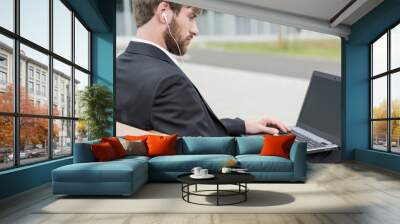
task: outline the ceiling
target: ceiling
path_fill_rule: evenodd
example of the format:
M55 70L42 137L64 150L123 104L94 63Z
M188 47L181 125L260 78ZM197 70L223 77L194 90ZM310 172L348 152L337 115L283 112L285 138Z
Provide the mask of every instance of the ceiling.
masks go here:
M378 5L384 0L245 0L170 0L170 1L225 13L252 18L273 23L334 35L347 38L351 31L351 25L357 21Z
M246 2L247 5L255 6L256 7L267 8L290 13L317 18L328 20L334 16L338 12L348 3L352 0L303 0L299 1L287 0L255 0L249 1L233 0L229 0L230 2L241 3Z

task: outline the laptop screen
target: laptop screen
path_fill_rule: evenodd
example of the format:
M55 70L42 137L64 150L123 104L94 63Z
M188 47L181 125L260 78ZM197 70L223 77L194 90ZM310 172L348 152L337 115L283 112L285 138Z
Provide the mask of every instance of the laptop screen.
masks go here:
M304 129L328 140L336 144L340 145L341 133L341 82L340 77L320 72L314 71L308 89L296 126L300 127Z

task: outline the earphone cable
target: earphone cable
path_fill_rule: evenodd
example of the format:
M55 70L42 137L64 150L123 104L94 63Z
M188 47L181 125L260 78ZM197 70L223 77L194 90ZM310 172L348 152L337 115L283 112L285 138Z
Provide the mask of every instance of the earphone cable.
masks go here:
M183 57L178 43L172 34L170 28L169 24L167 22L167 26L169 34L174 41L178 49L179 53L179 57L182 64L183 66L184 64Z

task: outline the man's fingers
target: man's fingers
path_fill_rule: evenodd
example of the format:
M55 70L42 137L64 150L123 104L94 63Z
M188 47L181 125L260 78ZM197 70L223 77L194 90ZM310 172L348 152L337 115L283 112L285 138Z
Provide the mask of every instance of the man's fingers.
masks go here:
M279 132L279 130L275 128L267 127L264 126L263 128L263 132L269 134L273 135L277 135Z
M288 127L281 122L276 120L269 120L271 121L267 124L272 125L278 128L282 131L284 132L288 132L289 131Z
M280 124L279 128L285 132L289 132L289 128L284 124L280 122Z

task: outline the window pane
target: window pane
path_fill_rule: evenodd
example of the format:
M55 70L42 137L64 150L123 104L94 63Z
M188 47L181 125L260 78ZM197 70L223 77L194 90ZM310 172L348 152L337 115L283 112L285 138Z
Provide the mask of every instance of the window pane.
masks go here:
M71 67L55 59L53 61L53 72L54 70L53 77L53 115L65 117L72 117L72 82L71 77L72 79L71 71L72 73Z
M80 120L75 122L75 143L88 141L88 131L87 127L86 122L82 121L84 120Z
M25 164L37 162L42 160L46 160L49 158L48 149L48 119L23 117L20 120L20 164Z
M391 30L391 69L399 68L400 66L400 24Z
M49 0L34 0L36 1L28 0L20 0L20 32L22 36L31 41L47 49L49 45Z
M72 121L70 120L54 120L53 123L53 157L59 157L69 155L73 154L72 153Z
M0 112L14 112L14 94L13 59L13 40L6 37L0 34Z
M48 56L21 44L21 52L20 75L21 86L20 93L20 105L21 113L30 114L48 115L49 96L48 91L48 64L49 58Z
M387 76L376 79L375 78L372 82L373 86L373 94L372 92L373 98L373 118L387 118Z
M53 0L53 18L54 16L53 25L53 39L54 37L53 43L54 43L53 47L53 51L58 54L72 61L71 55L71 51L72 45L71 41L72 35L72 23L71 25L72 12L59 0Z
M372 54L373 65L372 63L373 69L373 74L374 76L378 74L380 74L387 71L387 34L385 34L375 42L372 46L373 50Z
M396 73L391 75L391 116L393 117L400 118L400 72Z
M400 120L393 120L395 121L391 121L391 142L392 140L391 151L393 152L400 153Z
M89 46L89 33L86 29L80 22L76 17L75 20L75 63L86 69L89 69L89 54L88 50Z
M80 100L80 95L83 90L89 85L89 75L80 71L80 70L75 69L75 117L77 117L79 118L81 113Z
M0 26L7 29L11 31L14 31L13 26L13 19L14 15L13 4L13 0L1 0L0 3Z
M372 124L372 131L373 149L385 151L387 151L387 121L373 121Z
M13 148L13 118L8 116L0 116L0 166L0 170L3 169L7 168L12 167L14 163Z

